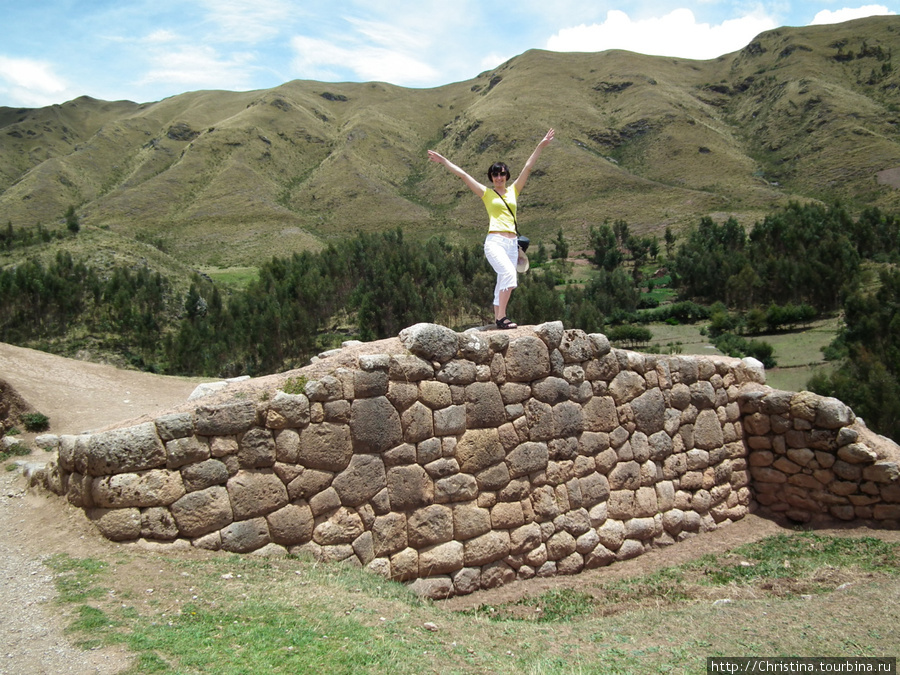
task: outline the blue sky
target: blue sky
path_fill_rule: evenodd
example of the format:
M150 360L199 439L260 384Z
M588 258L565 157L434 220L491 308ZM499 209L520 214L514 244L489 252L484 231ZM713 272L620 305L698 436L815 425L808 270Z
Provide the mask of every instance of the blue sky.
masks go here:
M42 107L84 95L107 100L155 101L183 92L204 89L248 90L270 88L296 78L325 81L381 81L408 87L434 87L472 78L531 48L559 51L598 51L622 49L648 54L707 60L742 48L761 32L781 26L804 26L900 12L900 0L880 0L872 4L850 0L608 0L517 0L511 3L480 0L351 0L331 3L285 0L0 0L0 107Z

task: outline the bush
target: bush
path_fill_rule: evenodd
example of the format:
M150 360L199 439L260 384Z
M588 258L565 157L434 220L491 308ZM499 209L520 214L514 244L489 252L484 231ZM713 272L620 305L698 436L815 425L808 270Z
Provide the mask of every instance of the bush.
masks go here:
M26 413L21 416L21 419L25 427L26 431L35 432L46 431L49 427L49 418L41 413L37 412L35 413Z

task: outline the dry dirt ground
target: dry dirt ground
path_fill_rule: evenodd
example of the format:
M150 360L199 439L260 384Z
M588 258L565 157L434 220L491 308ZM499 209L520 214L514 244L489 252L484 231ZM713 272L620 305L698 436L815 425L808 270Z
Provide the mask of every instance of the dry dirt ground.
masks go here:
M112 560L120 546L102 538L81 512L58 497L28 489L20 471L0 471L0 564L5 574L0 593L0 674L117 673L128 668L134 660L123 648L106 648L82 652L64 632L69 619L54 602L55 589L51 573L42 561L56 553ZM61 434L97 429L182 406L200 380L158 376L68 359L0 343L0 374L32 407L51 418L50 433ZM740 522L634 559L572 577L516 582L504 587L441 602L449 610L466 609L486 604L498 605L552 589L581 587L589 583L640 575L710 553L718 553L789 529L787 525L752 514ZM836 526L819 532L855 536L873 536L900 542L900 532ZM43 459L47 456L37 453L27 461Z

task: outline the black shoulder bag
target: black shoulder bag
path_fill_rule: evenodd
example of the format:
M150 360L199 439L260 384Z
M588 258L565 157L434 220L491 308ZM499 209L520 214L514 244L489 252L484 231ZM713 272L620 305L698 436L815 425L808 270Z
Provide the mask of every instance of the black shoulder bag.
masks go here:
M516 214L514 213L505 199L495 188L493 188L506 206L514 220L515 231L516 231L518 247L525 253L530 244L530 239L527 237L519 234L518 231Z

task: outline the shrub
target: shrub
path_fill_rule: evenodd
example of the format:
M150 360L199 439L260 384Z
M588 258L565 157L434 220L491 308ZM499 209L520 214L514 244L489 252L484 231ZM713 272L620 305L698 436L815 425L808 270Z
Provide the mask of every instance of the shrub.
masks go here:
M35 432L46 431L49 427L49 418L45 415L36 411L35 413L26 413L21 416L21 419L25 427L26 431Z

